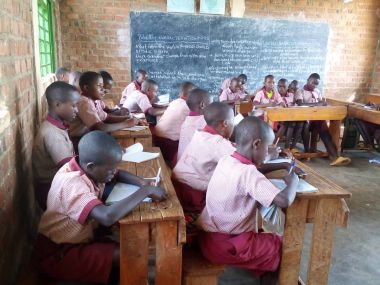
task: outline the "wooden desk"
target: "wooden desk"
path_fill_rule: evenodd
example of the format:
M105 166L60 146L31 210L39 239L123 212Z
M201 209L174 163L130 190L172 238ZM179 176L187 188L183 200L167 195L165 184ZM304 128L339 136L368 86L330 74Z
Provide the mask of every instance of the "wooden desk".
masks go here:
M347 106L351 103L346 101L336 99L328 98L326 98L327 103L332 106Z
M300 272L300 264L303 246L305 223L314 223L313 228L309 261L308 262L308 275L306 284L311 285L323 285L328 284L328 276L330 268L333 242L334 232L336 225L347 226L347 223L349 211L343 198L350 198L351 194L327 179L319 175L309 167L297 161L299 167L307 173L306 181L318 188L319 192L304 194L297 194L295 201L286 211L285 226L283 239L282 256L279 277L279 285L297 285ZM276 171L267 176L270 178L274 178L286 175L286 172Z
M235 115L237 115L239 113L243 115L248 115L248 113L252 112L253 108L253 104L252 100L248 100L250 101L238 102L236 102L234 106Z
M348 115L355 118L369 122L380 125L380 111L368 109L361 106L360 105L350 104L348 107Z
M376 104L380 104L380 95L370 94L365 96L366 100L366 104L368 102Z
M152 136L151 132L149 128L146 129L141 131L129 131L121 130L114 132L110 133L118 142L124 148L132 145L138 142L140 142L144 147L145 148L143 149L152 147Z
M295 121L318 120L330 120L330 126L329 128L332 139L338 149L340 149L339 139L340 137L340 131L341 121L346 117L347 113L347 106L316 106L314 107L295 107L283 108L279 107L273 108L265 108L265 117L269 122L284 121Z
M154 177L157 173L159 166L162 170L161 175L162 180L161 184L166 190L168 195L168 199L160 203L143 203L131 213L123 219L119 220L120 228L120 285L146 285L148 277L148 253L149 243L153 244L156 254L155 275L156 285L181 285L182 257L182 245L186 240L186 234L184 216L182 208L177 198L165 163L161 155L159 158L138 164L122 162L120 168L142 177ZM152 148L147 151L160 152L159 148Z

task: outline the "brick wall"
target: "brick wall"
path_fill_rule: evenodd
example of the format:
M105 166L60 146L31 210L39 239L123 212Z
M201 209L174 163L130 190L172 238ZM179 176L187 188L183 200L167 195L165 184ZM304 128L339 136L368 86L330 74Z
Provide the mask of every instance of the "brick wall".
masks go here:
M311 21L321 21L329 23L331 27L331 33L326 72L325 87L326 96L335 96L341 98L347 98L354 94L360 95L369 91L378 34L379 19L376 13L380 8L380 1L376 0L361 1L357 0L345 4L344 1L307 0L246 0L246 6L245 17L273 17L281 19L287 19ZM64 66L69 66L73 69L83 70L104 68L109 70L115 78L117 85L113 96L118 95L130 79L129 11L166 11L166 0L143 1L131 0L108 1L92 0L60 0L63 50L62 58Z
M378 43L377 48L376 57L373 69L372 83L371 86L370 93L379 95L380 97L380 33L379 31ZM380 16L380 12L379 10L379 14Z
M0 11L0 141L0 284L13 284L19 270L28 257L36 230L37 218L32 188L31 155L34 135L38 120L38 114L35 77L32 17L32 0L0 0Z

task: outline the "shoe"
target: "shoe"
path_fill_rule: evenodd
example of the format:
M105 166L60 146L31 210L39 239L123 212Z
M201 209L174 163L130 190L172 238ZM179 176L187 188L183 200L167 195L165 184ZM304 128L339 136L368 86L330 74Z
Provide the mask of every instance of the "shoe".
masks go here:
M343 157L339 156L337 159L330 163L330 166L342 166L347 165L351 163L351 159L347 157Z

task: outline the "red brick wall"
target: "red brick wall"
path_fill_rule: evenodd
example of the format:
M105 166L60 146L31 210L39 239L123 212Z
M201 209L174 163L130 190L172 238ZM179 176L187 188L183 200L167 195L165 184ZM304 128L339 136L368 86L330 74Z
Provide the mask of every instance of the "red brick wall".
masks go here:
M36 231L38 219L35 206L32 186L31 155L34 136L38 121L38 114L35 75L32 16L32 1L28 0L15 1L11 0L1 0L0 11L0 145L0 284L14 284L18 271L28 258Z
M378 43L376 57L374 65L373 72L371 88L370 93L372 94L376 94L380 96L380 32L379 34ZM379 12L379 17L380 15L380 10Z
M379 19L376 15L376 10L380 8L380 0L356 0L346 4L341 1L309 0L288 0L246 0L246 6L245 17L269 17L311 21L321 21L329 23L331 28L329 51L327 58L327 63L325 85L325 92L327 96L336 96L342 98L346 98L354 94L360 95L369 91L373 69L373 64L378 35ZM129 11L166 11L166 0L143 1L133 0L108 1L60 0L63 50L62 58L63 64L75 69L83 70L104 68L109 70L115 78L117 84L114 95L118 95L130 79Z

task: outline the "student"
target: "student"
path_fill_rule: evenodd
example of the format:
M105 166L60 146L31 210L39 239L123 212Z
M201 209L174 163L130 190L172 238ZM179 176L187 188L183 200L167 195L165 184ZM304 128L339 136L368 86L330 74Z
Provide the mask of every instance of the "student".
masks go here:
M68 83L76 88L78 92L82 92L81 91L79 84L79 81L80 77L82 74L82 72L77 71L73 71L71 72L70 73L69 77L69 81Z
M144 70L140 69L136 71L135 80L132 82L123 90L119 105L122 106L124 103L127 97L135 91L138 90L140 91L142 86L142 84L147 78L148 80L148 73Z
M317 152L317 140L318 134L324 144L329 156L332 161L330 164L332 166L340 166L349 164L351 162L350 158L346 157L339 156L337 148L333 142L327 125L326 121L310 121L310 127L306 129L307 132L309 128L311 132L310 152ZM319 91L316 87L318 86L320 78L319 74L313 72L309 77L305 86L301 89L299 89L295 97L296 104L300 106L323 106L327 105Z
M203 254L211 263L224 264L244 268L251 270L256 276L260 276L260 284L276 284L276 277L280 262L282 238L274 233L257 233L255 229L256 211L261 206L267 207L274 205L283 208L289 207L295 199L296 191L299 180L297 176L292 172L284 178L287 186L283 191L277 188L257 169L262 163L268 152L268 147L273 141L274 135L269 125L255 117L246 117L236 126L236 152L220 159L212 176L207 188L206 205L196 223L203 229L198 240Z
M69 78L70 72L67 68L63 67L61 67L57 69L55 73L56 77L58 81L62 81L66 83L69 83Z
M297 80L293 80L289 85L288 90L288 92L295 94L293 95L297 94L298 88L298 82Z
M229 88L225 89L224 89L219 97L219 101L222 102L226 102L227 104L231 103L235 103L237 101L244 100L248 98L248 95L242 90L239 79L237 78L231 78Z
M78 116L70 125L70 136L76 149L79 140L83 135L91 130L101 130L105 132L111 132L136 125L135 119L131 119L126 116L115 116L107 113L101 108L97 107L97 102L95 101L102 99L104 93L103 86L103 78L96 72L89 71L83 73L79 82L82 93L78 105Z
M109 97L111 94L114 81L111 75L111 74L104 70L102 70L98 72L103 77L104 94L103 98L107 96ZM113 109L108 107L107 104L102 100L96 101L100 103L96 105L98 106L96 107L102 108L106 113L111 114L117 116L124 116L128 115L128 110L123 110L123 111L119 108L118 107Z
M195 88L194 84L190 82L183 82L180 87L179 98L171 102L168 107L164 112L154 129L154 134L153 138L154 144L160 148L162 152L164 159L168 161L172 161L176 154L178 149L178 144L180 136L180 131L182 123L184 122L190 111L186 101L188 98L189 92Z
M42 210L46 210L46 201L49 189L54 176L61 166L67 162L75 155L73 145L69 138L67 122L71 121L75 118L77 111L76 105L79 100L80 96L77 90L72 86L64 82L56 81L49 85L46 90L45 94L49 108L47 117L42 123L35 138L33 147L32 158L35 182L35 196L38 203Z
M186 102L190 110L189 114L186 118L181 127L180 134L179 143L178 147L177 160L182 156L187 146L190 142L195 132L195 131L203 129L206 125L206 122L204 118L204 110L210 103L210 97L207 91L199 88L198 88L191 91L189 96Z
M119 243L102 236L97 236L93 233L99 226L110 227L128 214L148 196L157 202L165 199L165 190L159 187L149 186L146 180L121 170L117 170L123 154L122 150L116 141L109 135L101 131L94 131L84 135L79 144L79 157L73 158L61 168L55 176L47 200L47 209L43 214L40 221L38 235L33 256L38 269L42 273L55 279L67 281L100 283L107 284L112 276L118 278L117 273L120 261L119 254ZM142 187L129 197L109 205L104 204L104 184L111 181L126 183Z
M130 94L126 99L122 107L129 110L129 112L134 113L144 113L155 117L163 114L166 108L154 108L151 102L153 102L157 96L158 89L158 85L154 80L148 79L142 83L141 90L137 90Z
M230 87L230 83L233 78L237 78L240 84L239 84L241 91L245 93L247 96L248 92L246 88L247 76L246 74L241 74L237 77L233 77L225 79L222 84L220 90L219 94L220 96L222 92Z
M207 186L218 161L223 155L230 155L236 150L229 139L233 131L234 125L234 117L233 110L227 104L220 102L214 102L205 108L204 113L204 117L207 124L203 130L195 132L191 140L173 170L173 182L184 211L198 213L203 209L205 201Z
M256 94L253 100L253 102L254 106L259 107L271 107L275 106L284 105L283 101L280 95L274 88L275 83L275 79L273 75L266 75L264 81L264 85L262 89Z

